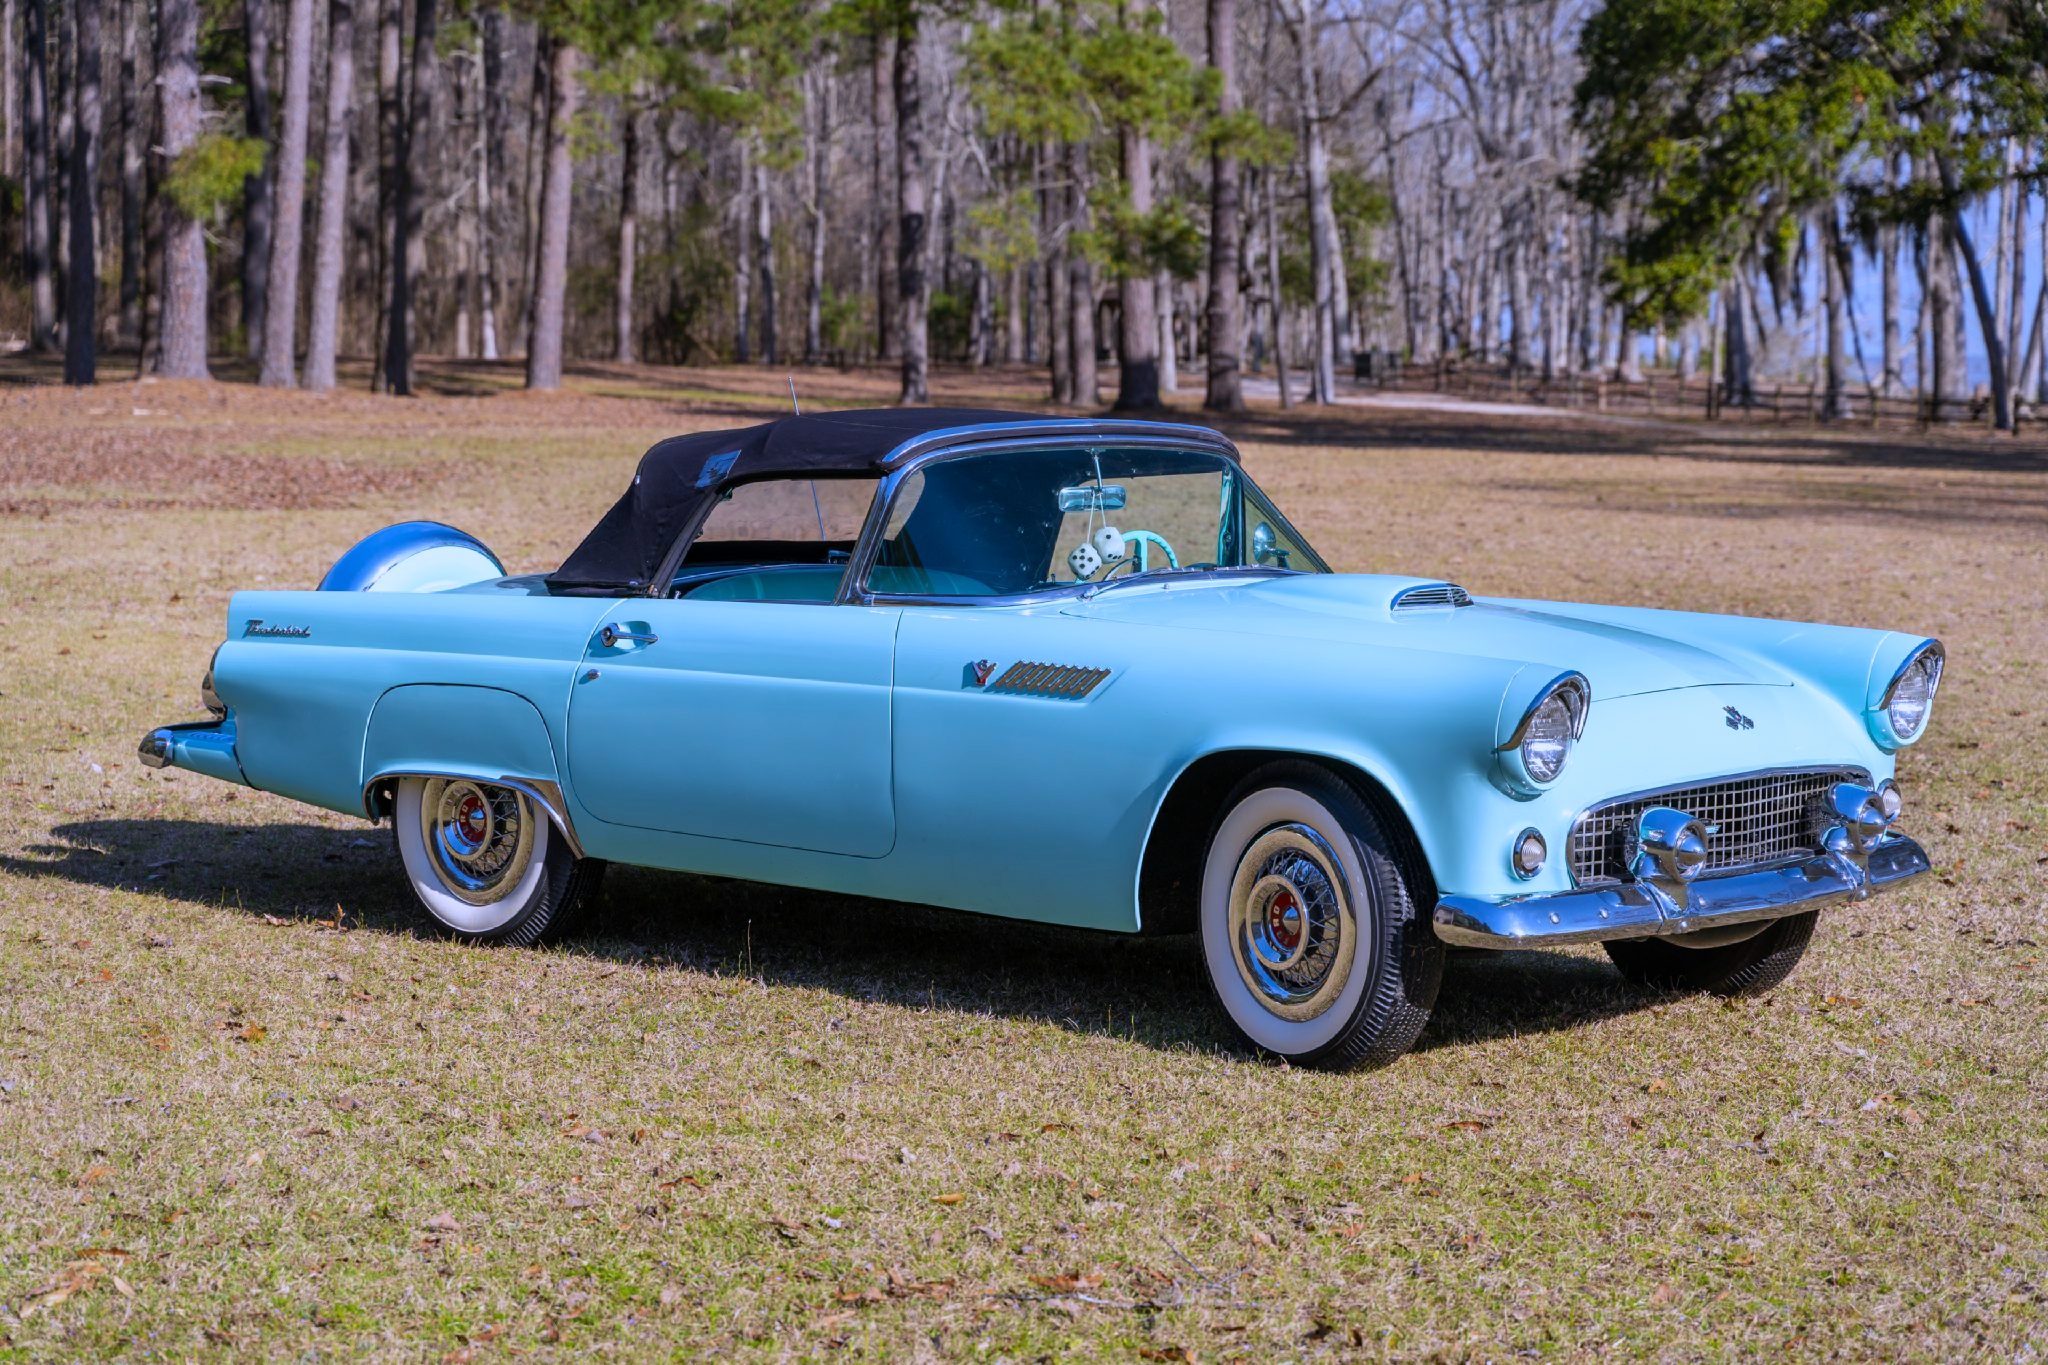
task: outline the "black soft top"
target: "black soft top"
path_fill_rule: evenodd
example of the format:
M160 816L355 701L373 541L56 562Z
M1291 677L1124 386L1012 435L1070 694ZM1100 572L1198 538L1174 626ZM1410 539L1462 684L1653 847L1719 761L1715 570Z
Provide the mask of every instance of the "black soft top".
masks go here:
M676 540L727 487L761 479L877 476L888 471L906 444L942 432L1009 427L1068 429L1080 433L1169 432L1229 448L1215 432L1200 428L1102 419L1063 419L1009 411L960 408L888 408L794 415L751 427L693 433L664 439L645 452L630 487L546 582L555 589L641 591L657 577Z

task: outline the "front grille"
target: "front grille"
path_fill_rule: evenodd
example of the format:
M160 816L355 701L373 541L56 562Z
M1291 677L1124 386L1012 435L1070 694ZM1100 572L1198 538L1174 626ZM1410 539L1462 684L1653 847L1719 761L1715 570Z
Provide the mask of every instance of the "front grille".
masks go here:
M1705 875L1773 865L1818 853L1825 823L1820 809L1833 785L1844 781L1869 782L1868 774L1856 769L1829 768L1748 775L1629 796L1588 810L1573 828L1569 844L1570 869L1577 884L1624 879L1633 853L1637 821L1644 810L1657 804L1680 810L1702 821L1709 828L1709 856Z

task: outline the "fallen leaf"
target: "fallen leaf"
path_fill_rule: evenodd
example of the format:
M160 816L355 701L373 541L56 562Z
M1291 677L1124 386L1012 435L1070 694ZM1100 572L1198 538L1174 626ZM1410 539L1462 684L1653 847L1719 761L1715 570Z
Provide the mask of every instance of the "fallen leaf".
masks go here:
M932 1202L943 1205L952 1206L961 1203L964 1199L964 1193L956 1192L949 1192L933 1196Z
M1068 1294L1099 1287L1103 1278L1101 1274L1058 1274L1054 1275L1035 1275L1030 1277L1030 1282L1039 1287L1055 1293Z
M1473 1133L1489 1130L1493 1125L1491 1123L1476 1119L1465 1119L1448 1122L1442 1125L1445 1130Z

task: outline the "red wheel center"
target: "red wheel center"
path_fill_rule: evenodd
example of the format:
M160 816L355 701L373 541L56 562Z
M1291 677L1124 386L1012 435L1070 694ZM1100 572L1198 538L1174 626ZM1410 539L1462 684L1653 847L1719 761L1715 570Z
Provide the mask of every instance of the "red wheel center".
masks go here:
M464 800L459 811L459 817L464 825L474 830L481 830L485 823L486 815L483 803L479 798L472 796Z
M1269 906L1268 913L1269 931L1281 946L1291 951L1299 943L1301 934L1301 910L1298 902L1291 892L1283 890L1275 896Z

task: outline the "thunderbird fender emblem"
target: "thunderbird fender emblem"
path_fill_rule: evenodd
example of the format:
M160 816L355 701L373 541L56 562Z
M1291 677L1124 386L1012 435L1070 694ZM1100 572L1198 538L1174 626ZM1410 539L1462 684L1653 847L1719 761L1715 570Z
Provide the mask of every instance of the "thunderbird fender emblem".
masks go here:
M971 672L973 685L977 687L986 687L996 667L994 662L985 659L972 662L969 666Z
M1755 722L1732 705L1724 706L1726 725L1732 730L1754 730Z
M310 627L301 625L277 624L266 624L261 618L251 618L245 623L244 638L259 637L305 638L310 636Z

